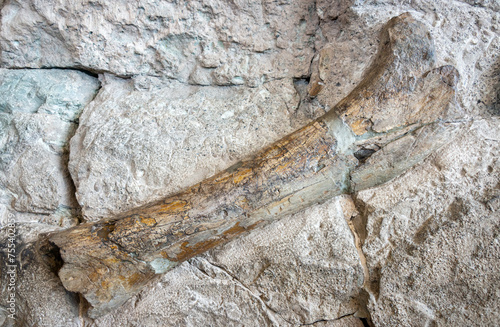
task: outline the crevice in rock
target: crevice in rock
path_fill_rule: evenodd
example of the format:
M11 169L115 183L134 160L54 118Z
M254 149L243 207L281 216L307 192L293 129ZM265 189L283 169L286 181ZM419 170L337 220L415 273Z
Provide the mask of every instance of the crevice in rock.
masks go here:
M269 306L262 298L262 297L256 294L246 285L242 282L235 276L224 268L213 263L208 260L204 259L203 262L208 264L216 269L221 271L232 279L234 282L245 290L254 298L265 308L273 314L277 316L284 321L291 325L295 325L286 319L278 312ZM189 262L191 265L202 273L210 278L212 278L203 268L198 265ZM266 312L270 320L277 325L279 325L272 316L267 312Z
M82 221L82 208L78 201L76 197L76 186L72 176L69 170L69 150L61 157L62 165L64 168L66 176L66 182L68 183L68 187L71 189L71 193L69 195L72 203L74 215L80 224ZM70 137L69 135L68 142L69 142L76 132L76 128Z
M71 66L67 67L63 66L59 67L60 66L34 67L23 67L16 66L12 67L1 67L9 70L52 70L50 69L57 70L65 70L78 71L94 78L98 78L99 74L107 74L115 76L124 79L130 79L134 76L130 75L121 75L110 71L97 69L93 69L88 67L82 66Z
M64 264L60 251L60 248L55 244L49 241L47 234L42 234L35 243L34 248L34 254L37 258L37 261L42 263L56 276L58 276L59 271ZM74 300L74 304L78 311L78 320L81 327L88 326L93 320L87 316L87 312L90 307L90 305L82 294L69 291L65 288L65 292L69 294Z
M60 253L60 249L53 243L49 241L46 235L42 235L37 241L35 246L36 252L39 256L40 260L48 267L51 272L57 275L64 263Z
M362 164L374 153L380 149L377 145L378 149L376 148L372 149L363 147L355 152L354 151L354 155L358 160L361 165Z
M363 272L363 284L357 299L359 305L359 309L356 313L356 317L360 318L365 326L373 327L369 310L367 305L370 298L374 300L378 299L378 284L379 278L374 279L373 276L370 276L370 271L367 265L366 258L362 248L367 236L367 232L366 228L369 211L364 202L357 198L355 194L350 195L352 196L345 198L346 204L344 210L344 216L354 238L354 245L355 245Z
M62 67L53 66L49 67L2 67L2 68L10 70L65 70L78 71L92 77L97 78L98 78L98 74L103 72L101 72L87 69L86 67Z
M74 177L73 177L69 168L70 155L71 149L69 146L71 140L75 135L78 129L79 125L79 119L84 110L95 100L102 90L103 86L101 81L99 81L99 86L91 100L84 106L80 114L77 118L75 123L77 126L68 136L68 151L64 154L63 159L62 166L66 169L67 175L67 180L72 191L71 196L74 203L76 207L76 217L81 224L83 221L82 207L78 201L76 194L77 189Z
M71 66L67 67L63 66L31 67L14 66L10 67L0 67L0 68L10 70L63 70L78 71L92 77L97 78L101 75L105 74L126 80L131 80L136 77L143 76L142 74L120 74L108 70L100 69L95 69L84 66ZM166 76L151 74L147 74L147 77L163 79L164 81L175 82L183 85L202 88L205 87L217 87L221 88L232 87L241 87L254 88L262 85L263 86L269 83L284 80L291 80L294 82L304 80L309 84L310 75L306 75L298 77L294 76L286 76L269 79L256 86L249 86L245 84L212 84L206 85L187 82L177 78L173 78Z
M311 75L310 75L299 78L293 78L293 85L300 99L298 104L294 111L291 113L296 120L300 120L305 118L308 120L312 120L317 118L326 113L325 107L314 97L309 96L309 91L308 91L310 83ZM293 121L292 124L293 127Z
M360 320L364 327L375 327L369 318L361 318L356 316L356 313L350 313L334 319L323 319L317 320L311 323L309 323L298 325L301 326L313 326L319 323L335 321L338 321L349 317L353 317Z
M356 313L348 313L350 314L346 314L334 319L320 319L310 323L301 324L300 326L312 326L318 323L322 322L337 321L343 319L347 317L350 317L354 315Z
M89 317L88 317L87 313L91 306L89 303L81 293L78 293L78 318L81 327L89 326L93 321L93 319Z
M372 327L375 325L371 322L372 321L366 318L359 318L363 324L364 327Z

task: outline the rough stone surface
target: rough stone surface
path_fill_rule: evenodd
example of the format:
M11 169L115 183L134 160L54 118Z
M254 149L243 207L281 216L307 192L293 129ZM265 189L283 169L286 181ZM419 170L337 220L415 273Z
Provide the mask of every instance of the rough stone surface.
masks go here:
M239 159L260 149L294 130L291 121L304 125L307 117L298 122L294 118L300 99L291 80L269 82L257 88L239 87L209 87L187 86L176 82L158 85L151 91L136 89L133 82L107 76L100 93L82 115L80 127L72 139L69 167L77 188L77 196L86 220L94 220L131 209L161 196L166 196L196 183L228 167Z
M99 84L97 79L81 72L64 70L12 70L0 69L0 204L6 210L12 206L18 212L49 214L59 211L78 208L74 195L74 186L67 169L69 139L75 132L80 114L84 106L90 102L96 94Z
M500 153L499 134L500 120L495 118L487 120L476 120L466 134L457 139L442 152L429 158L425 164L394 181L376 189L359 192L357 201L366 222L366 238L363 246L370 278L368 288L371 294L369 308L376 326L430 326L434 325L479 326L495 326L500 317L498 312L500 277L500 186L498 157Z
M2 296L0 300L0 322L1 326L41 326L64 327L74 327L81 326L79 314L78 295L69 292L65 290L60 280L55 278L54 269L51 269L49 263L52 258L44 258L40 257L36 250L34 243L25 243L22 245L17 246L17 256L20 267L17 277L16 308L19 313L15 322L6 316L9 312L4 310L10 306L6 303L7 297ZM8 283L7 274L7 267L2 264L0 279L2 287ZM7 262L7 257L3 251L0 254L1 262ZM2 234L1 244L3 245L7 242ZM28 232L23 227L20 233ZM7 294L6 289L2 289L2 294Z
M163 319L171 321L173 325L196 326L207 318L207 325L262 326L293 326L310 323L320 320L330 320L358 312L360 305L357 299L364 278L356 250L353 246L353 237L339 207L338 199L329 202L276 222L264 228L259 229L216 250L185 263L170 273L165 274L158 283L143 291L114 312L96 320L96 326L106 326L114 320L137 324L156 325Z
M51 231L61 226L68 227L76 224L79 206L74 195L75 190L67 168L69 144L69 140L76 130L79 116L85 106L93 99L99 87L98 79L81 72L56 69L34 70L28 69L14 70L0 69L0 219L1 235L1 294L7 294L7 255L3 250L7 248L7 219L13 216L17 223L17 239L16 255L19 266L16 299L17 308L20 313L15 326L75 326L79 323L77 301L73 295L66 291L53 272L39 260L32 246L40 233ZM2 296L0 303L0 322L2 326L10 326L14 323L7 316L7 296Z
M447 119L446 110L453 98L458 73L453 67L447 66L430 70L434 63L434 47L426 29L406 12L390 20L384 28L382 47L370 72L357 88L327 114L261 151L254 157L199 183L185 191L122 215L121 219L78 226L50 236L49 240L59 247L64 264L58 274L65 288L70 291L81 293L92 307L88 316L95 318L116 309L138 292L157 274L164 273L179 263L201 253L265 222L277 219L276 214L291 214L340 194L373 187L392 179L422 160L451 138L448 129L456 130L454 124L446 123L444 128L435 121ZM372 132L367 132L367 126L371 126Z
M370 280L364 288L371 293L368 307L376 326L415 326L438 325L495 326L498 321L498 256L498 198L498 118L489 118L500 113L499 3L493 0L332 1L274 2L264 16L260 3L216 2L164 3L167 8L151 14L157 3L135 5L124 11L126 4L108 5L103 2L0 1L1 13L0 42L2 67L76 67L118 75L133 75L130 81L100 75L105 86L98 97L101 109L92 104L85 109L88 125L82 117L82 129L92 129L95 122L103 131L100 141L128 159L148 151L175 149L168 173L160 169L158 160L148 182L139 182L130 162L120 168L118 160L84 157L91 154L86 146L74 154L72 170L76 181L85 165L109 186L95 189L81 177L77 196L89 219L95 219L146 200L145 194L154 197L173 192L193 178L201 178L272 141L332 107L361 80L377 49L380 28L390 18L407 11L428 27L436 45L438 65L450 64L458 68L461 76L457 91L456 118L473 122L471 129L430 159L390 184L358 194L355 203L367 224L362 252L366 257ZM301 253L312 247L301 235L314 234L318 252L355 244L345 236L340 243L321 234L326 231L319 221L333 222L336 214L326 210L333 202L271 226L272 234L264 229L176 269L127 304L119 312L92 322L79 317L77 304L66 296L53 273L27 269L22 276L23 325L62 326L54 317L63 317L64 326L103 326L176 325L182 324L224 326L236 321L247 326L316 324L312 326L357 326L359 319L351 317L327 321L353 312L346 294L356 294L362 286L332 290L307 284L316 280L336 281L326 270L315 270L319 261L335 265L343 261L360 278L351 248L342 249L340 260L335 252L317 254L312 261ZM163 117L168 103L192 96L199 101L204 88L192 89L184 84L260 86L254 91L243 86L215 87L206 94L212 105L204 107L209 114L193 110L189 113L203 124L168 147L147 128L138 127L137 121L148 123L142 103L151 104L151 114ZM32 201L19 199L19 213L11 208L12 194L7 189L8 177L2 177L0 215L2 222L10 211L20 223L19 240L34 241L38 233L54 229L43 221L59 226L59 218L48 214L61 203L60 190L37 192ZM223 147L207 166L188 149L194 143L199 150L216 149L226 132L217 133L225 112L216 101L219 92L242 114L239 125L259 128L259 133L239 132L245 141ZM265 119L258 120L259 114L253 114L251 95L263 91L272 103L289 103L290 110L268 111ZM328 86L309 99L307 80L296 81L294 90L291 77L306 77L312 57L311 83L318 73ZM24 161L35 173L35 162L47 160L44 139L36 135L38 150L28 152ZM34 180L67 178L64 165L49 164L51 175L38 169ZM123 150L112 142L114 135L134 135L138 149ZM258 285L248 285L266 258L271 258L273 274L261 276ZM28 131L44 126L51 132L68 129L58 122L52 127L44 122L21 130ZM296 272L298 280L289 279L292 261L307 268ZM238 134L236 113L226 129ZM268 81L281 78L284 86L271 89ZM188 129L189 117L177 120L179 128ZM291 305L302 304L304 295L311 297L310 308ZM34 108L32 99L19 102L23 108ZM0 309L0 326L11 324ZM163 97L161 91L170 85L178 87ZM19 190L18 174L9 187ZM321 218L313 217L314 210L327 211ZM120 124L139 132L127 134ZM119 98L128 96L135 109ZM43 116L28 110L23 115ZM201 170L195 177L188 168ZM197 16L211 17L208 24ZM10 123L0 133L13 130ZM239 256L253 260L239 263ZM205 134L209 142L199 145ZM248 283L247 291L238 280ZM256 299L255 294L272 297ZM280 235L290 235L288 243ZM158 182L154 173L165 178ZM281 310L278 316L270 308Z
M164 76L196 84L236 85L245 84L254 86L268 80L286 77L299 77L307 75L310 61L314 52L314 36L319 24L314 2L305 0L297 1L271 1L267 2L239 1L229 3L220 0L167 2L161 1L138 1L133 3L122 1L110 3L106 1L74 2L60 1L8 1L2 10L1 41L1 62L4 67L83 67L97 71L107 71L119 75L143 75Z

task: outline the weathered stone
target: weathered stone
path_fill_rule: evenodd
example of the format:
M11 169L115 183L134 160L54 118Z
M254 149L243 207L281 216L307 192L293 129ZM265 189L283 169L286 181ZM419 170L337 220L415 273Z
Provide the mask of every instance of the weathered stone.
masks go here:
M142 1L132 4L126 1L121 1L110 4L105 1L79 2L33 0L20 2L7 2L2 10L2 23L0 31L1 49L1 64L5 67L80 67L101 72L110 72L117 75L160 75L198 84L212 83L220 85L246 84L254 86L266 81L287 77L301 77L307 75L309 64L314 52L314 42L318 19L314 2L304 1L255 3L249 0L230 5L220 0L167 2L157 1ZM197 75L212 75L212 81Z
M343 317L335 320L325 321L319 321L312 324L311 326L318 327L363 327L365 326L363 322L363 321L358 318L351 316L346 316L348 317Z
M449 134L437 119L446 119L448 105L454 94L454 87L459 76L453 67L447 66L430 70L434 62L432 42L424 27L407 13L390 20L384 31L383 45L373 66L359 86L330 112L247 159L174 195L93 224L83 224L63 232L53 234L48 238L60 248L64 264L58 273L64 285L70 291L82 293L92 306L90 315L95 317L111 311L139 292L144 285L182 262L230 240L258 226L272 221L281 215L297 213L312 204L321 203L334 196L374 186L393 178L423 159L449 140ZM366 149L375 147L376 155L383 155L378 160L372 161ZM400 159L402 150L406 156Z
M97 79L80 72L64 70L12 70L0 69L0 149L0 176L1 204L9 208L11 204L16 211L49 214L59 209L79 207L74 198L74 187L67 170L68 150L68 141L76 129L79 116L84 106L93 99L99 86Z
M78 295L65 290L60 281L56 276L57 268L59 264L60 257L54 256L55 252L47 251L37 243L37 239L26 237L30 234L43 232L43 227L34 225L29 226L25 224L16 228L17 235L14 255L16 259L13 266L6 251L0 251L0 259L3 264L0 269L0 281L2 297L0 299L0 326L7 327L41 326L68 327L74 327L81 326ZM14 312L4 310L12 307L8 300L13 292L8 289L9 284L15 284ZM0 237L1 249L7 248L8 241L6 233L2 229ZM15 319L8 317L13 312ZM57 314L53 314L56 309ZM13 270L16 274L12 275Z
M367 288L371 294L369 308L375 324L382 326L400 326L404 325L427 326L431 325L484 326L495 326L499 318L497 310L500 297L498 290L500 286L500 219L498 199L500 182L498 157L500 153L498 134L500 119L474 121L472 127L443 151L432 156L422 165L392 182L377 188L360 192L357 199L366 223L366 238L363 246L370 278Z
M69 167L77 189L77 197L82 208L85 219L92 221L130 209L183 189L194 184L211 175L226 168L245 155L252 153L293 131L291 124L300 100L291 80L271 82L257 88L237 87L220 88L188 86L179 83L155 84L153 91L134 89L134 82L106 76L101 92L83 113L78 131L71 141L71 150ZM304 117L302 125L308 121Z
M295 326L299 324L307 324L320 320L332 320L358 311L360 304L357 299L363 277L356 250L352 245L353 238L338 207L340 203L336 199L270 224L206 254L182 264L176 269L161 277L160 281L151 285L118 309L96 320L96 324L104 326L118 320L155 325L163 319L174 325L196 326L204 319L216 326Z
M67 292L51 270L40 260L33 244L40 233L52 231L58 226L67 227L76 225L78 221L76 213L79 206L74 196L75 190L67 168L69 139L75 132L79 116L84 106L92 100L100 86L97 79L82 72L56 69L44 70L12 70L0 69L0 219L2 251L0 255L2 292L0 321L2 326L16 326L37 325L42 319L45 326L78 326L78 318L75 296ZM5 234L9 223L13 218L16 222L16 262L17 267L16 296L16 320L9 319L2 308L8 308L7 269L7 238ZM58 314L53 314L56 307Z
M498 35L500 18L497 1L479 0L452 1L444 0L381 1L375 0L358 1L350 0L328 1L318 0L315 4L318 18L307 27L315 31L314 39L315 49L311 55L328 46L328 57L323 57L322 74L325 82L321 91L312 99L303 98L295 116L285 118L294 129L300 127L308 119L314 119L330 109L351 91L361 80L379 45L380 27L390 18L409 11L427 26L435 41L438 65L453 65L458 69L461 77L457 86L456 117L466 120L479 120L499 113L499 39ZM143 41L131 41L126 38L115 38L108 33L111 29L129 35L128 31L117 25L110 27L99 19L104 16L118 17L124 6L108 6L106 10L115 14L108 14L98 10L87 16L89 20L82 18L95 2L78 4L68 3L63 4L65 12L58 12L52 2L44 1L11 1L0 0L0 7L8 3L8 7L0 14L2 21L0 47L18 48L13 51L26 54L28 59L17 63L38 66L29 60L38 56L49 65L54 64L67 67L93 65L94 69L104 69L107 65L110 73L131 70L144 58L145 67L160 67L154 55L156 49L148 50L151 54L135 55L134 51L140 52ZM241 317L246 326L274 325L265 319L258 301L252 309L248 305L249 301L244 297L229 297L229 292L219 296L218 290L222 288L221 284L211 288L211 281L200 273L193 278L189 266L185 264L165 276L170 282L164 285L161 293L159 287L149 288L113 314L91 322L77 316L78 326L143 325L143 321L152 326L177 325L183 325L186 319L193 325L227 326L235 323L237 309L244 313ZM413 201L414 183L422 184L431 183L422 194L431 194L436 190L447 194L446 204L463 185L464 192L491 194L499 187L479 173L477 180L458 176L463 170L468 171L484 158L491 158L491 141L485 146L482 140L498 140L498 125L485 124L471 131L464 131L460 141L444 147L438 156L442 177L432 173L434 162L429 159L407 175L413 176L395 188L389 183L388 188L374 189L379 192L394 190L390 195L391 203L382 201L387 198L382 195L374 198L379 212L389 215L395 210L392 204L399 201L408 205L423 206L428 197ZM59 290L52 284L40 279L24 279L22 287L44 290L30 293L30 304L23 308L23 316L30 316L26 321L41 326L58 326L57 317L68 317L67 313L73 311L57 300L63 298ZM217 67L232 62L223 69L229 70L247 62L236 59L244 56L244 51L237 49L237 45L231 44L239 55L227 54L214 47L206 47L196 61L188 63L194 68L189 75L189 83L202 85L212 83ZM20 238L33 241L38 233L53 230L54 226L36 223L45 221L56 226L61 221L59 209L55 214L43 215L12 211L9 205L0 204L0 222L3 226L7 213L14 213L21 223ZM235 247L231 252L236 258L250 247L258 254L264 251L267 257L281 258L277 253L281 247L275 246L272 240L280 241L280 234L296 234L302 225L298 224L283 224L274 236L266 234L263 238L270 246L261 251L259 246L254 250L252 242L245 243L244 247L238 247L238 239L227 247ZM292 10L295 5L281 1L276 4L282 11L271 18L289 34L297 24ZM402 309L394 312L386 303L375 311L377 325L383 325L389 318L386 313L390 312L396 325L401 325L402 317L411 310L406 305L397 307ZM135 86L143 91L157 88L165 83L163 78L157 75L163 74L163 67L157 73L153 68L149 71L156 76L133 76ZM68 26L86 25L92 18L97 20L93 34L105 35L107 44L102 41L93 40L87 41L76 28L66 31ZM494 197L484 204L480 201L463 201L470 212L481 210L485 205L498 211L500 201ZM260 67L273 67L273 57L266 53L255 53ZM441 299L440 305L453 309L464 303L458 301L456 295ZM180 160L169 174L180 179L189 177ZM478 307L476 312L464 311L451 313L463 317L462 312L490 317L494 312ZM45 12L51 12L50 23L32 16L41 6ZM400 236L399 230L391 229L391 224L387 223L383 227L388 240ZM425 203L429 211L443 212L443 205L439 200ZM230 160L213 158L213 165L222 168L238 159L234 157ZM151 30L151 34L160 32L168 36L167 28L179 29L166 22L156 30ZM143 36L149 33L142 20L135 20L134 24ZM488 290L497 288L488 276L481 284L481 289ZM0 188L2 203L11 203L10 191ZM420 288L427 306L435 309L425 290L426 283ZM256 72L255 77L244 79L248 86L262 83ZM231 80L238 72L225 76L220 68L217 72L222 82ZM73 59L76 52L88 53L81 64ZM197 284L195 291L185 292L183 285L190 285L192 278ZM416 319L407 325L425 325L425 319L416 314ZM134 203L136 195L141 199L141 192L127 194L127 202ZM477 322L458 323L458 325L489 325L479 318ZM193 28L191 35L196 38L206 30L202 28ZM268 88L270 99L280 95L279 89ZM311 303L312 311L317 312L326 302ZM175 150L181 159L185 157L178 152L184 152L187 159L187 147L181 147ZM63 49L69 44L84 44L86 48L72 47L67 51ZM118 129L108 131L100 137L105 141ZM90 197L87 193L97 192L90 187L81 193L83 198ZM107 120L106 112L110 110L111 106L99 112L103 120ZM220 154L224 157L229 156L231 148L227 146ZM176 15L185 9L172 3ZM306 83L304 79L294 83L298 90ZM474 266L479 270L489 267L489 262ZM311 316L305 322L321 320L321 316ZM113 51L102 52L113 47L124 54L116 55ZM110 208L121 205L119 200L107 204ZM115 66L126 66L118 69L112 68L106 61L113 61ZM463 225L462 234L467 235L470 225ZM287 326L287 322L277 319L275 325ZM5 36L9 29L16 30L15 36ZM8 8L25 7L16 14ZM269 136L256 134L255 138L262 141ZM329 287L310 291L328 293ZM462 250L453 253L459 263ZM231 10L223 10L228 6L226 1L221 7L224 15ZM180 62L188 62L193 55L188 54ZM44 54L33 52L34 48L43 48ZM218 116L208 117L209 123L218 120ZM112 177L102 175L107 181L112 186ZM192 132L198 135L205 133L201 128ZM218 266L222 266L211 256L210 262ZM175 284L175 292L164 291ZM55 280L56 276L47 274L47 280ZM302 248L304 243L297 239L297 247ZM281 61L284 67L290 64L287 59ZM233 22L240 17L233 17L232 26L242 26ZM288 73L296 77L296 67ZM88 219L96 219L99 215L90 214ZM12 55L7 52L3 52L2 59ZM162 148L161 137L155 147ZM337 322L318 322L314 325L335 323ZM257 23L253 27L260 29L263 24ZM390 263L391 271L401 272L394 269L394 264ZM247 7L250 16L255 9ZM127 46L132 50L127 53L123 51ZM313 227L319 236L320 227ZM54 294L48 301L45 294ZM127 57L119 62L113 58ZM299 64L300 71L308 65ZM304 264L301 256L297 266ZM472 278L476 286L480 279ZM231 302L225 311L225 301ZM239 9L247 6L238 2ZM207 290L197 297L203 287ZM426 251L421 257L430 257ZM260 261L259 256L249 260ZM11 20L19 14L19 20ZM79 36L67 38L67 34ZM258 34L254 29L249 34ZM292 45L288 51L295 51ZM260 144L251 149L259 149ZM256 230L252 236L261 232ZM276 119L284 118L280 114ZM188 69L182 76L187 76ZM367 215L360 215L364 220ZM241 155L247 154L243 149ZM0 326L2 321L0 309ZM127 308L125 315L122 309ZM456 193L462 198L462 193ZM303 77L308 78L307 72ZM242 81L235 79L238 84ZM194 136L187 136L187 140ZM282 273L278 276L287 276Z
M419 1L404 2L391 0L381 1L374 0L364 1L352 1L318 4L323 10L323 18L320 24L322 34L327 41L328 55L323 57L324 63L322 67L325 86L317 96L318 100L330 109L356 86L363 77L363 73L370 64L370 59L380 45L380 26L392 17L405 12L410 12L428 27L435 43L435 50L437 54L437 65L453 65L460 73L461 78L457 86L458 103L456 117L466 118L481 116L492 103L498 103L496 91L498 83L499 48L500 12L491 10L486 6L473 6L461 1L455 1L452 6L448 1ZM324 14L330 9L332 13L328 15ZM477 4L482 1L469 1Z

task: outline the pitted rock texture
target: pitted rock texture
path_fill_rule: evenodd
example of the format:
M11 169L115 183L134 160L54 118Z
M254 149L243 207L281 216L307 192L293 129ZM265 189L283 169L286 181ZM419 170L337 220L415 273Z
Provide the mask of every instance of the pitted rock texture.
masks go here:
M191 260L163 276L159 282L150 286L117 310L95 321L96 326L106 326L117 320L135 324L157 325L165 318L174 326L196 326L206 319L208 325L225 326L296 326L322 320L332 320L358 312L360 308L358 297L363 280L363 275L356 250L353 246L353 237L344 219L337 199L273 223L207 254Z
M325 326L364 326L357 314L363 315L364 302L359 302L363 275L356 250L353 246L353 237L348 227L341 206L343 200L339 198L276 222L258 230L221 248L189 261L162 277L158 282L151 284L139 294L112 313L95 320L91 320L80 315L82 308L74 294L66 292L60 282L50 270L53 258L38 255L33 244L20 247L19 260L25 265L19 277L23 284L19 291L22 319L18 324L4 326L19 326L40 324L44 326L95 326L165 326L198 326L202 324L218 326L296 326L302 324ZM46 300L47 296L56 296L55 302ZM28 234L29 230L21 230L21 234ZM42 264L49 261L48 267Z
M0 326L35 326L74 327L81 326L78 295L65 290L59 279L55 277L56 266L53 257L46 257L39 254L34 242L22 244L21 241L16 248L19 263L21 267L18 271L16 293L16 308L19 313L15 321L7 317L9 306L6 295L0 299ZM2 265L0 272L0 280L2 287L2 294L8 294L7 289L3 288L8 282L6 265ZM0 258L3 262L7 262L7 254L2 251ZM7 244L3 234L1 241L2 247ZM20 233L30 232L23 227Z
M323 10L320 22L322 34L325 38L325 44L317 47L318 51L312 66L311 82L324 80L324 88L316 97L327 109L332 107L357 85L366 69L372 62L379 45L380 27L391 18L404 12L409 12L418 20L427 26L435 43L437 66L451 65L457 68L460 74L460 79L457 88L456 118L460 118L481 116L488 111L497 115L500 101L498 90L498 76L500 69L498 57L499 49L500 12L481 5L473 6L461 1L432 1L428 0L414 1L373 1L344 1L342 6L330 5L330 11ZM467 1L476 4L482 1ZM498 2L492 1L492 5Z
M192 185L226 168L244 156L259 150L294 130L292 122L297 123L296 116L300 98L291 80L269 82L257 88L239 87L210 87L188 86L175 82L155 87L152 91L136 89L133 82L107 76L101 91L82 116L79 128L72 140L69 167L77 188L77 197L82 207L85 219L92 221L131 209L161 196L166 196ZM308 120L304 115L299 124L304 125ZM103 120L102 111L106 112L107 118Z
M88 316L95 318L114 310L139 292L148 282L182 262L204 252L262 224L273 221L280 215L296 213L311 205L322 203L336 195L365 189L389 181L426 157L451 138L449 130L456 130L454 124L436 122L447 119L447 108L453 98L458 72L451 65L433 69L435 60L433 43L425 28L409 14L405 13L390 20L384 28L381 48L374 64L364 80L330 112L247 159L181 192L120 215L117 219L77 226L66 231L49 236L49 240L59 247L64 264L58 274L64 286L70 291L81 293L92 307ZM379 149L369 159L359 153L375 146ZM371 124L358 124L369 119Z
M74 186L67 169L69 139L74 133L77 127L78 118L84 108L94 97L99 87L97 78L75 71L51 69L45 70L12 70L0 69L0 167L0 205L7 210L12 206L17 212L48 214L78 207L74 195Z
M53 326L75 326L79 323L77 299L65 290L53 271L49 269L39 259L33 245L40 233L51 231L61 226L68 227L78 223L79 206L74 195L75 189L67 167L69 147L69 140L76 130L79 116L84 108L95 96L100 86L97 78L78 71L55 69L34 70L30 69L10 70L0 68L0 241L2 250L0 257L2 264L0 271L1 295L8 294L7 289L7 220L13 216L16 222L17 237L16 256L19 269L17 277L16 304L19 314L15 322L7 316L7 296L2 296L0 303L0 326L32 326L36 325Z
M498 290L500 283L500 186L498 157L500 153L499 135L500 119L474 120L470 129L441 152L429 158L425 164L394 181L378 188L360 192L357 197L360 212L366 222L366 236L362 249L365 255L370 279L367 287L370 293L369 310L376 325L385 326L442 326L494 326L499 318L497 310L500 297Z
M440 325L495 326L498 320L498 252L498 177L498 123L489 117L500 114L499 5L495 0L330 1L276 2L269 28L260 20L241 17L259 17L260 6L242 2L210 4L206 8L215 8L209 22L201 22L194 16L206 9L188 11L184 8L203 8L205 2L165 3L168 8L151 15L158 4L143 5L144 10L100 2L0 1L1 13L0 41L1 68L26 67L75 67L118 76L131 75L133 81L117 82L113 90L126 95L141 94L135 102L139 107L140 97L151 98L173 78L182 83L205 85L235 85L257 86L270 80L284 78L285 85L291 85L291 77L311 77L312 84L318 71L311 59L322 56L319 75L330 84L312 98L307 97L306 80L296 81L297 92L304 95L298 100L282 100L299 104L295 120L287 114L273 117L294 129L317 112L329 109L356 86L377 51L380 27L390 18L407 11L427 25L434 40L439 65L450 64L458 68L461 76L457 92L456 118L474 122L471 130L465 129L462 136L433 157L395 181L357 196L358 212L368 220L365 233L369 235L361 248L366 255L370 281L364 288L371 293L368 307L376 326L413 326ZM310 308L293 308L290 303L302 303L292 296L295 286L288 278L291 260L280 245L281 235L299 235L309 230L319 241L324 228L293 223L287 218L271 236L264 230L183 265L164 277L160 282L129 302L118 312L92 322L78 315L78 305L67 298L55 274L26 269L21 278L23 301L19 326L29 325L50 326L143 326L143 321L160 326L181 324L225 326L240 320L248 326L296 326L303 322L315 326L357 326L361 320L350 316L338 320L326 321L342 310L323 310L324 298L332 298L329 288L312 290L319 302L310 301ZM97 199L106 205L106 211L100 211L98 204L79 201L83 207L89 206L87 219L97 219L121 206L143 202L142 191L157 196L158 188L136 181L131 169L123 168L123 175L105 169L108 159L96 157L88 167L117 188L82 188L79 197ZM18 212L11 208L12 195L3 191L0 212L3 226L8 213L13 211L21 224L19 240L34 241L39 233L51 230L60 223L59 216L46 216L57 206L54 193L43 185L43 202L19 201L19 209L44 213ZM243 268L225 266L240 256L250 258L253 250L261 258L276 258L273 282L251 291L275 295L279 301L271 301L291 324L274 315L275 321L262 301L250 295L235 279L246 280ZM104 128L118 118L113 102L126 109L124 102L113 100L101 110L90 105L85 111L107 131L101 138L114 152L113 133L124 133L118 124L112 129ZM249 151L237 154L244 156L279 137L274 130L247 138ZM233 149L226 147L212 160L212 167L225 167L235 160ZM166 178L182 180L192 178L180 159ZM351 252L342 252L348 259L337 258L333 252L317 259L331 263L341 261L352 263ZM136 143L161 148L153 135L146 133L143 140L138 133ZM174 153L193 167L194 156L183 146ZM185 137L185 143L202 139L206 131L201 127ZM51 174L67 175L65 166L49 164ZM207 118L207 124L222 126L220 113ZM297 236L293 246L306 250L310 245ZM246 112L240 124L248 126L256 117ZM328 239L321 247L337 249L336 240ZM268 92L273 102L283 94L274 89ZM4 318L0 309L0 326L16 325ZM40 181L48 175L44 170L29 181ZM268 248L251 239L262 234ZM133 192L123 191L127 181L134 181ZM137 89L123 91L118 85L128 83ZM174 192L180 184L171 189L166 182L162 194ZM266 34L266 28L280 30L280 36ZM75 168L78 160L89 163L82 155L74 155ZM304 264L304 256L296 256L298 268ZM272 36L277 44L265 49ZM36 160L47 157L33 153L30 157ZM105 85L113 80L100 74ZM258 127L276 128L259 121ZM27 99L22 106L28 108L33 100ZM206 267L207 276L195 267ZM300 219L316 221L309 214ZM308 287L305 281L299 283L303 290ZM349 292L341 288L341 299ZM219 144L210 143L207 148L216 148ZM351 246L344 237L341 245ZM142 151L131 149L129 156ZM229 250L233 257L223 257ZM51 225L39 223L49 219ZM276 42L285 34L283 43ZM124 197L112 195L124 192ZM239 39L233 43L229 36ZM228 136L220 132L218 138Z
M2 10L1 41L1 62L4 67L80 67L101 72L109 72L122 76L141 75L164 76L195 84L208 85L258 85L265 81L286 77L299 77L307 75L313 52L318 19L314 2L305 0L260 2L248 1L227 2L218 0L169 2L161 1L121 1L110 3L106 1L69 2L65 1L8 1Z

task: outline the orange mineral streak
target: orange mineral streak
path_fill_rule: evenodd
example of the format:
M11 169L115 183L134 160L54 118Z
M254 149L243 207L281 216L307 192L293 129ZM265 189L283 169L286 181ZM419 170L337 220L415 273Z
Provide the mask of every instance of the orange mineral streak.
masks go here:
M251 209L250 204L250 202L246 196L240 196L236 199L235 204L235 205L239 207L244 210L249 210Z
M290 166L295 163L289 162L285 162L284 164L280 165L275 168L275 172L279 174L282 173L286 173L290 168L293 168L293 166L291 167ZM302 158L301 159L302 161Z
M127 282L129 287L132 286L142 279L144 277L140 274L138 273L134 273L127 278L126 279Z
M170 202L160 206L160 208L157 213L165 213L174 214L184 212L190 209L190 206L188 202L184 200L177 200Z
M152 227L156 225L157 223L155 219L150 217L142 217L141 215L140 219L141 223L149 227Z
M116 258L111 257L109 258L103 259L103 263L107 265L109 267L110 267L117 263L121 262L121 260Z
M238 184L249 179L253 174L253 169L249 168L247 168L239 171L233 175L233 182L234 184Z
M230 181L232 177L232 174L229 174L225 172L222 173L213 177L213 181L215 185L223 185Z
M383 47L373 66L360 84L329 113L289 135L246 160L169 198L137 208L110 221L84 224L52 235L49 239L59 247L64 264L59 273L64 286L69 290L82 293L94 308L94 316L102 315L127 300L155 276L152 261L163 258L176 262L182 262L228 241L283 213L293 213L315 203L317 198L322 201L333 195L352 191L336 184L343 184L347 176L353 180L351 189L356 191L381 184L378 176L391 179L420 160L421 151L434 151L442 140L438 137L436 146L427 144L435 139L423 135L423 145L414 142L417 151L407 151L409 159L392 157L399 149L386 148L377 153L381 166L377 162L358 165L352 154L337 148L336 131L338 118L356 134L368 136L360 143L377 144L380 136L365 135L372 128L433 123L442 118L454 92L458 72L452 67L444 67L429 73L428 79L413 86L414 82L434 65L433 46L426 29L407 14L390 21L385 29L381 43ZM398 140L402 134L388 130L379 140ZM310 88L311 96L320 92L319 83ZM440 131L435 126L430 131ZM387 166L384 159L391 160Z
M366 119L359 119L351 124L352 131L357 135L361 135L365 133L369 127L370 125L370 121Z
M203 253L236 237L247 231L251 230L263 222L262 220L247 227L240 226L240 222L238 222L230 228L214 238L199 242L195 244L190 244L189 241L186 241L181 244L181 249L179 253L174 258L166 257L171 261L181 262L189 259L199 254Z
M130 287L134 285L144 277L141 274L137 273L133 273L132 275L126 276L119 275L118 277L123 283L120 284L125 287Z

